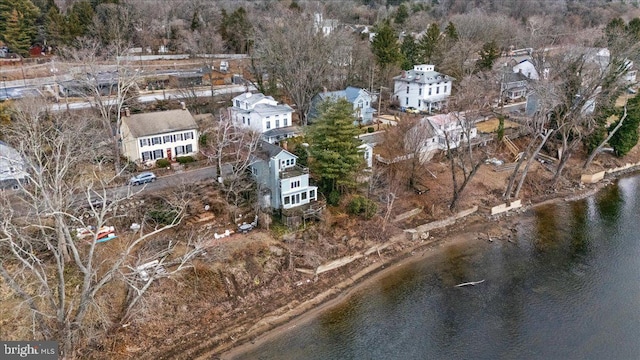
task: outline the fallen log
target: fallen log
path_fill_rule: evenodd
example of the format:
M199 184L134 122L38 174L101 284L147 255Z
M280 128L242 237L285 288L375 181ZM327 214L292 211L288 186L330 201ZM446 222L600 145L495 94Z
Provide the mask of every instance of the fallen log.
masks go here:
M482 279L484 280L470 282L462 283L455 286L456 287L460 287L467 286L469 285L474 286L478 284L482 283L486 280Z

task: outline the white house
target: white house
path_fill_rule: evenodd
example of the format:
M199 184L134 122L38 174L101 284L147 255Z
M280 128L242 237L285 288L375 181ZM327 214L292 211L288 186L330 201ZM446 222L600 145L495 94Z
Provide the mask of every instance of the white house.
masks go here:
M443 150L447 150L447 140L451 149L457 148L464 141L471 140L477 137L477 129L471 119L467 119L467 115L463 112L450 112L450 113L431 116L425 118L433 130L438 149Z
M231 118L235 123L254 130L262 134L262 139L272 144L287 138L293 137L297 135L301 132L300 128L292 124L292 119L293 109L288 105L284 104L280 104L270 96L266 96L261 93L252 94L250 91L237 96L232 99L233 106L229 108L229 113Z
M18 188L21 183L27 180L27 174L24 160L20 154L13 148L0 140L0 189L5 189Z
M539 74L531 60L527 58L519 62L512 67L513 73L520 73L532 80L539 80Z
M434 70L434 65L424 65L415 65L413 70L404 71L401 75L394 77L394 95L402 108L413 107L421 111L431 113L435 110L440 110L446 103L448 98L451 94L451 90L453 78L447 75L442 74Z
M373 108L376 97L368 91L364 89L349 86L345 90L331 91L326 91L316 94L311 101L311 107L309 113L309 118L311 123L319 114L318 106L324 101L328 99L336 100L342 97L352 104L355 118L354 125L366 125L372 123L373 119L373 115L376 111L374 107Z
M309 184L309 173L308 169L302 167L297 164L297 157L291 153L278 146L265 141L261 141L256 152L256 156L250 167L251 171L259 186L262 206L277 209L290 209L299 206L304 205L317 200L317 187Z
M197 154L199 150L198 145L199 136L198 127L195 120L189 111L183 105L183 109L130 115L127 111L123 118L120 129L122 153L132 161L141 162L149 162L164 158L171 160L179 156L187 156Z
M321 32L325 36L327 36L338 27L339 22L335 19L324 19L322 13L314 13L314 28L316 32Z

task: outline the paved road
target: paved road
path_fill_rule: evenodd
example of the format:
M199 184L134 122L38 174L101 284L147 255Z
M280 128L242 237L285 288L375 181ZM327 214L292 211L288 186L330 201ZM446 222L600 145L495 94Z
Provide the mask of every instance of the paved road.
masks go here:
M182 172L166 176L158 177L156 181L152 183L148 183L141 186L122 186L109 190L109 195L113 198L121 198L126 197L131 194L148 194L173 188L177 189L185 185L206 181L215 182L217 177L215 166L210 166L208 167L200 168Z
M178 90L165 90L164 94L160 91L150 94L146 94L138 96L138 101L142 103L153 102L159 100L180 99L185 98L185 94ZM52 105L51 109L55 111L63 111L67 109L67 105L70 110L91 108L93 105L92 101L76 102L67 103L62 98L60 102ZM213 92L213 96L225 95L230 94L243 92L247 90L247 87L243 85L227 85L227 86L215 88ZM211 89L203 89L195 91L195 96L200 97L211 97ZM249 86L249 90L252 91L256 90L254 86ZM115 100L109 100L105 103L115 103Z

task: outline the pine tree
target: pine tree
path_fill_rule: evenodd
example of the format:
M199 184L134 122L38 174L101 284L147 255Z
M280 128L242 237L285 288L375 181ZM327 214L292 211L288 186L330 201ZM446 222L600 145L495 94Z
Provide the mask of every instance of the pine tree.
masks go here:
M400 4L396 12L394 20L394 23L400 25L404 24L407 19L409 16L407 8L404 4Z
M39 9L29 0L0 0L0 39L4 41L13 51L22 55L27 55L30 46L35 39L37 33L36 22L39 16Z
M2 36L4 41L12 51L23 56L27 56L31 44L31 40L27 32L24 31L21 22L22 18L17 10L14 9L7 19L4 32Z
M500 52L497 45L495 41L491 41L484 44L480 52L480 59L476 63L476 67L478 71L487 71L491 70L496 59L500 56Z
M400 49L403 57L402 62L402 69L407 70L412 69L414 65L418 64L420 61L418 47L412 35L407 35L404 39Z
M377 64L383 69L384 69L391 65L396 64L401 60L401 55L397 41L397 35L387 20L378 28L378 29L371 45L371 49L376 59Z
M424 35L420 40L418 45L422 62L426 64L433 64L435 56L440 49L440 31L439 27L436 23L432 23L429 27Z
M617 156L622 157L628 153L638 142L639 138L638 129L640 125L640 96L636 96L628 100L627 105L627 117L622 125L609 141L609 143L613 148ZM610 125L610 129L612 129L618 124L616 122Z
M320 104L320 114L317 121L309 129L310 153L310 159L309 163L311 171L319 180L320 189L327 195L337 192L343 193L357 185L356 176L363 163L363 158L358 147L361 143L356 137L360 132L354 124L353 105L343 98L336 100L328 100Z

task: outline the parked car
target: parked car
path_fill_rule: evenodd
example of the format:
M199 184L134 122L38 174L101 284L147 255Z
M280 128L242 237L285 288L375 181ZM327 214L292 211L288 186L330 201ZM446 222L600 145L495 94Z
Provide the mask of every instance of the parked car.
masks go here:
M132 177L129 181L129 185L134 186L153 182L156 180L156 176L154 173L150 172L144 172Z
M414 107L407 107L406 110L407 113L414 114L419 114L420 112L419 110Z

